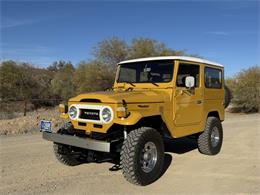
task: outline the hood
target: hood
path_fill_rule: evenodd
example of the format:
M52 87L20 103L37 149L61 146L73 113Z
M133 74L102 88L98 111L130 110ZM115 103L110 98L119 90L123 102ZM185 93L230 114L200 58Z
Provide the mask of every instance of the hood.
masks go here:
M145 90L143 91L110 91L98 92L82 94L70 99L69 101L72 102L86 102L105 103L122 103L123 98L127 103L155 103L164 102L165 93L161 91L149 90Z

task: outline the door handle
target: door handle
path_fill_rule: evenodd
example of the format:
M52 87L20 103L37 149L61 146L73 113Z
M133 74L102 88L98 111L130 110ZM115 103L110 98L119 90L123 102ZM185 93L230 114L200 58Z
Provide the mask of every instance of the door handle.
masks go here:
M143 108L149 108L149 105L138 105L138 107Z
M202 100L197 100L197 104L201 104L202 102Z

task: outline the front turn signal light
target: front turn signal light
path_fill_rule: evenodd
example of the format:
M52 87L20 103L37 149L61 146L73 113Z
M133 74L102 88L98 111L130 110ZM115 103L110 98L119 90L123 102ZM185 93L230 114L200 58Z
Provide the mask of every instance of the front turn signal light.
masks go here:
M64 104L59 104L59 112L63 114L64 112L64 114L68 112L68 106Z
M120 118L125 118L129 116L129 114L128 110L124 107L119 107L116 109L117 117Z

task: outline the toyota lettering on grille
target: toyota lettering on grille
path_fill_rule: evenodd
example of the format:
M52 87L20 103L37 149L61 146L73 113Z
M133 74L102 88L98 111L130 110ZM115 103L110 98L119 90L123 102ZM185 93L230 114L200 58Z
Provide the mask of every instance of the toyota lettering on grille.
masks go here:
M79 118L83 119L94 120L100 120L99 114L100 112L100 110L90 109L81 109L80 112L81 110Z
M93 115L98 116L100 114L96 112L94 112L84 111L84 114L89 115Z

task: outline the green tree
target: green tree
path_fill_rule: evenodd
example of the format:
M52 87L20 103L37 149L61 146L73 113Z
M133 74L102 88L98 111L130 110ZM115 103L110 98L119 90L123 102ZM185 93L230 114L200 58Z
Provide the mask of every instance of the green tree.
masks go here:
M35 68L31 70L31 72L33 81L36 83L33 89L33 92L32 99L50 99L54 98L54 94L52 92L51 86L51 82L55 74L55 73L50 71L46 69L39 68Z
M47 67L47 71L48 70L52 72L57 72L61 70L66 66L69 64L71 64L71 62L67 62L63 60L61 60L53 62L50 66Z
M34 93L34 89L38 87L36 80L33 79L33 75L32 72L33 68L30 64L24 63L22 63L20 67L19 65L18 76L19 74L19 79L17 85L19 91L18 92L18 97L20 96L22 99L27 100L31 99Z
M0 81L1 85L0 88L1 94L0 94L2 99L15 99L13 100L21 99L25 100L30 99L33 95L34 91L33 89L37 88L37 82L33 78L32 70L34 69L30 64L26 63L17 64L16 62L12 61L6 61L1 63L0 72Z
M15 61L5 61L1 63L0 70L0 95L1 99L8 99L16 97L17 85L19 79L19 75L17 74L19 71L19 69Z
M74 69L73 65L69 62L60 61L54 63L54 67L58 67L57 69L55 68L51 71L56 71L56 73L52 81L51 82L51 86L52 92L55 96L63 99L67 99L72 96L75 95L75 87L73 83L73 77L75 69Z
M86 63L87 62L81 62L75 72L74 77L74 83L77 88L76 93L81 93L93 91L101 91L112 86L114 79L114 71L112 67L108 65L106 65L101 62L95 61L94 61Z
M232 78L226 80L226 83L229 88L232 92L233 97L232 102L234 106L233 110L238 111L249 113L250 112L257 112L259 111L260 99L260 67L258 66L254 66L247 69L240 71L237 75Z
M117 37L113 37L109 39L106 39L100 42L95 46L94 45L93 52L95 59L105 64L109 65L113 67L116 67L116 64L121 61L126 59L128 54L128 47L126 42Z
M141 37L143 38L133 39L130 46L129 58L140 58L145 57L160 56L183 55L186 53L182 50L174 50L167 47L166 46L164 43L156 41L157 40Z
M140 38L133 39L129 45L123 40L117 37L113 37L109 39L106 39L100 42L93 48L93 52L95 59L96 60L101 62L104 64L109 65L114 68L115 68L117 63L124 60L145 57L159 56L180 55L185 55L185 54L184 50L174 50L167 47L164 43L156 41L157 40L142 37Z

